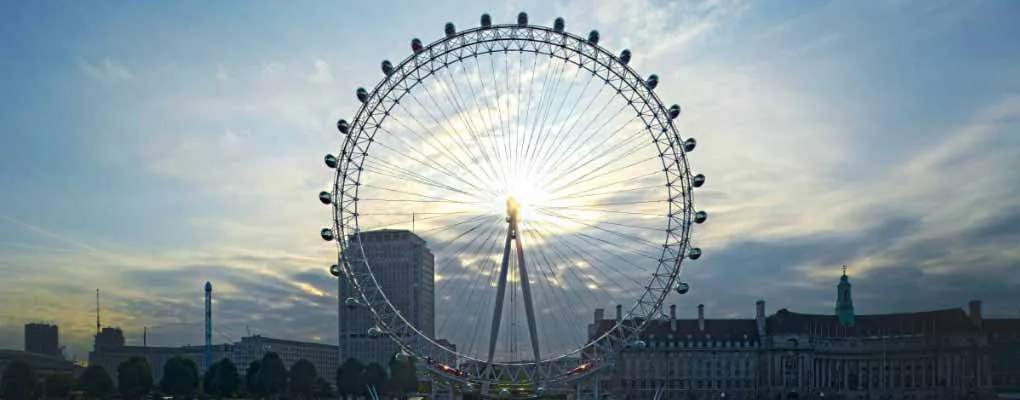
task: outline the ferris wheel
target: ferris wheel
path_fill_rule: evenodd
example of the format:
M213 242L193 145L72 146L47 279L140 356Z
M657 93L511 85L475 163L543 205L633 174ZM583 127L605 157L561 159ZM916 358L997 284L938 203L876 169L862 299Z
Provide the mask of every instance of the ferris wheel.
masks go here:
M707 220L707 213L693 209L692 190L705 184L705 176L691 173L686 156L695 149L696 139L681 136L676 126L680 106L665 106L654 92L660 79L655 75L641 76L632 67L630 50L614 54L599 45L598 30L581 37L567 32L560 17L549 27L530 24L526 13L520 13L515 24L493 24L489 15L482 15L480 26L460 31L447 22L443 38L428 44L413 38L410 55L397 63L382 61L383 78L372 89L358 88L355 94L361 105L353 120L336 123L344 141L339 153L326 155L325 164L336 171L333 190L319 193L320 202L333 206L333 227L321 229L322 239L338 244L338 261L331 272L348 280L358 293L343 302L369 310L376 325L366 333L391 337L406 356L420 360L429 370L463 390L489 397L529 397L580 378L610 364L615 354L627 347L644 346L638 335L649 321L660 317L663 301L670 292L687 293L688 285L679 280L683 259L697 260L703 251L690 245L691 228ZM434 280L410 287L382 289L394 256L365 244L372 233L410 231L424 243L428 267L434 268ZM422 289L434 294L435 320L417 322L391 300ZM616 309L616 315L594 321L593 309Z

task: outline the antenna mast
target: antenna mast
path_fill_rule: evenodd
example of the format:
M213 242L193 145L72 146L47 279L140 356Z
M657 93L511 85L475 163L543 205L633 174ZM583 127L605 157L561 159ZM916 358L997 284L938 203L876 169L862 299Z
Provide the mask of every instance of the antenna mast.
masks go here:
M98 335L100 332L101 327L100 318L100 291L97 287L96 292L96 334Z

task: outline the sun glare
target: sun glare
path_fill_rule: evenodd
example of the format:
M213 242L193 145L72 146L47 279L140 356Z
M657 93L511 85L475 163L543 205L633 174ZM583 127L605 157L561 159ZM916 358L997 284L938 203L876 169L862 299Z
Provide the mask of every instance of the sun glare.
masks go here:
M540 206L549 206L555 198L553 194L537 186L537 179L523 175L516 175L510 177L500 192L501 194L497 200L499 211L505 213L508 211L508 200L512 199L518 206L518 219L525 220L536 221L542 219L542 214L537 211Z

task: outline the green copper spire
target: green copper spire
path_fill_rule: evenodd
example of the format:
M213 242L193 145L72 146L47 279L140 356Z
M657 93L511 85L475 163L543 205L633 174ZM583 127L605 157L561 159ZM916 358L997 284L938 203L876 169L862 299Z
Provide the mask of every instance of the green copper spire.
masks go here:
M854 326L854 313L851 295L851 285L846 274L846 267L844 264L843 269L843 273L837 286L837 299L835 309L836 315L840 324L846 327L850 327Z

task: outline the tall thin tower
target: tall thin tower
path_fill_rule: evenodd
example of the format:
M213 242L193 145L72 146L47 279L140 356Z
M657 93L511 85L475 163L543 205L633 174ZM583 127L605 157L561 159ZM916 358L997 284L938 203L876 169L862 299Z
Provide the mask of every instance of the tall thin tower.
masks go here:
M212 353L212 320L211 303L212 287L211 283L207 281L205 285L205 331L204 368L207 372L211 363Z
M100 332L101 328L100 317L100 291L97 287L96 292L96 334L97 336Z

